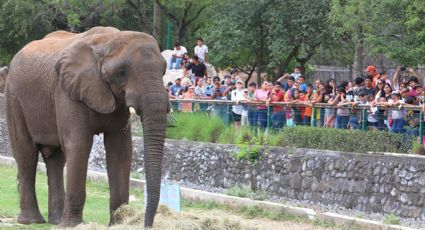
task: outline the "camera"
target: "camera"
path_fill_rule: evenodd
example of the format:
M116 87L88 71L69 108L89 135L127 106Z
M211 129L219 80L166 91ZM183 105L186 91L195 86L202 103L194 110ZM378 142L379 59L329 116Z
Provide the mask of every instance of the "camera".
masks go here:
M406 69L406 67L404 66L400 68L401 71L405 71Z

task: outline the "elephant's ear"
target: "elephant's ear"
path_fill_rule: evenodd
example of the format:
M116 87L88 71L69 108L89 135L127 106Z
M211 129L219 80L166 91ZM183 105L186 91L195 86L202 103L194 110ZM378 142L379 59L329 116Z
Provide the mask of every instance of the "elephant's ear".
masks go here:
M115 99L112 91L107 81L102 78L100 71L100 63L98 49L84 41L78 41L66 50L64 50L55 67L59 78L61 88L65 92L67 96L74 100L79 100L84 102L87 106L100 113L110 113L114 111L116 107Z

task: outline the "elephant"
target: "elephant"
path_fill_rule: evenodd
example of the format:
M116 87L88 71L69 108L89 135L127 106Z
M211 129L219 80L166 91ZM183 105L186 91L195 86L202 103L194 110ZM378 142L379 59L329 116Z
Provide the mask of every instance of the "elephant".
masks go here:
M35 180L37 164L40 153L46 164L48 180L48 222L65 226L74 226L83 222L82 214L86 196L86 181L89 155L95 134L103 133L106 156L107 173L110 192L110 224L114 224L114 212L120 206L129 202L129 185L132 155L132 142L129 118L131 107L138 114L143 125L145 174L147 182L147 200L144 226L148 227L152 226L159 201L162 163L167 115L170 109L168 95L161 80L166 70L166 61L161 55L158 43L152 36L141 32L123 31L110 27L95 27L83 33L73 33L62 31L52 32L40 40L30 42L15 55L11 62L5 92L7 125L12 152L17 163L20 201L20 212L16 221L23 224L41 223L45 222L39 210L35 190ZM65 191L63 173L66 164L66 189Z
M6 81L8 74L8 68L6 65L5 67L1 67L0 70L0 93L4 93L4 92Z

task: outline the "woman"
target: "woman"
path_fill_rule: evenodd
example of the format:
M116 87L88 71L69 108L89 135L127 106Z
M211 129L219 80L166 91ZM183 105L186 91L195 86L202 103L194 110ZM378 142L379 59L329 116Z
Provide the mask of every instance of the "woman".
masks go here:
M374 96L374 100L376 101L380 100L378 99L383 96L384 92L384 87L385 81L384 81L380 79L379 78L376 82L376 89L377 93Z
M387 101L390 99L391 99L391 95L393 91L392 87L389 83L385 83L385 84L383 88L383 95L382 93L381 97L385 97Z
M292 106L292 113L293 123L296 125L301 125L303 124L302 113L300 107L296 106ZM292 89L291 92L291 99L290 103L292 104L297 103L301 101L300 94L300 90L296 89Z
M195 88L194 86L190 86L187 92L183 93L182 98L183 99L195 99L195 94L194 90ZM181 103L182 111L183 112L192 112L192 103L190 102L183 102L185 103Z
M335 124L335 128L340 129L347 129L349 120L349 114L350 116L349 109L339 108L338 108L336 112ZM331 100L328 102L332 105L336 105L339 103L344 103L345 101L346 94L345 89L345 87L339 87L337 91L337 93L335 97Z
M258 88L255 92L255 97L256 101L261 102L266 102L268 98L269 94L268 86L268 82L266 81L264 81L259 90ZM267 126L267 106L263 105L259 105L258 107L257 105L257 112L259 127L262 128L266 128Z
M329 103L330 100L334 97L335 93L335 81L332 79L331 79L327 81L325 87L324 99L324 103ZM324 127L330 128L334 127L335 119L335 110L332 108L325 108L325 114L324 123Z

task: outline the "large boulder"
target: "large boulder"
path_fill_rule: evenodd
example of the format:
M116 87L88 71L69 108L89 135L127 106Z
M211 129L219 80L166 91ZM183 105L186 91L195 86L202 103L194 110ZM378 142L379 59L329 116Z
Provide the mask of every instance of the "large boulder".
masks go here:
M168 63L172 55L173 50L164 50L162 53L162 54L164 58L167 62L167 70L163 78L164 85L166 85L170 82L174 83L174 81L178 78L182 78L183 76L183 71L182 69L176 70L175 69L169 70L168 67ZM217 76L217 73L214 66L209 63L205 63L205 64L207 68L208 76L212 77Z

